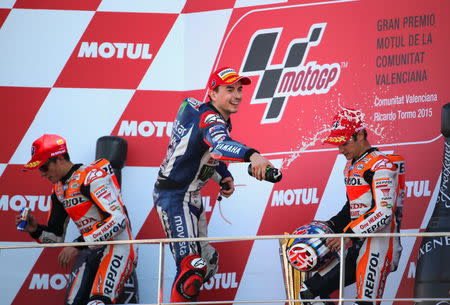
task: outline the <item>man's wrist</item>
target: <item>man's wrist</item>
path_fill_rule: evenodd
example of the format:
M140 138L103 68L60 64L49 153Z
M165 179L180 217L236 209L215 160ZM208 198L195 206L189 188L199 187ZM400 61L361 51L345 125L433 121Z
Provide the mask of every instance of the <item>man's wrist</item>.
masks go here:
M28 228L28 233L30 234L32 238L37 239L38 239L40 235L41 235L43 230L43 226L42 226L38 224L37 224L34 231L32 231L29 229Z
M29 225L28 227L28 231L29 233L33 233L37 231L38 227L38 225L32 225L34 226Z
M250 158L256 153L259 154L259 151L256 150L252 148L250 148L246 153L244 157L244 160L247 162L251 162Z

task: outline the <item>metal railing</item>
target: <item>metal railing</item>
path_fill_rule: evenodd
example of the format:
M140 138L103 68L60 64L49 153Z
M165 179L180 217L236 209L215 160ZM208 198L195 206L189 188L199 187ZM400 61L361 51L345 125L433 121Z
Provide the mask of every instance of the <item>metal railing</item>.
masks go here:
M35 248L53 248L71 246L95 246L121 244L159 244L158 291L157 303L146 304L149 305L169 305L175 303L163 303L163 296L164 260L164 245L173 242L185 242L206 241L211 242L261 240L266 240L299 238L299 235L264 235L262 236L219 237L183 238L148 239L95 242L93 243L83 242L59 243L15 245L0 245L0 250ZM302 238L339 238L342 246L344 243L344 238L352 237L361 237L365 238L372 237L450 237L450 232L424 232L420 233L379 233L357 234L348 234L344 233L336 234L303 234ZM292 299L273 300L238 301L238 300L213 301L203 302L196 302L196 304L251 304L261 303L263 304L308 301L314 302L318 300L308 300ZM327 301L339 302L340 305L345 301L358 301L358 299L343 297L344 281L344 247L340 247L340 274L339 297L335 299L322 300ZM391 299L383 298L369 300L373 301L399 301L401 302L446 301L450 302L450 298L395 298ZM175 304L191 304L193 303L180 303Z

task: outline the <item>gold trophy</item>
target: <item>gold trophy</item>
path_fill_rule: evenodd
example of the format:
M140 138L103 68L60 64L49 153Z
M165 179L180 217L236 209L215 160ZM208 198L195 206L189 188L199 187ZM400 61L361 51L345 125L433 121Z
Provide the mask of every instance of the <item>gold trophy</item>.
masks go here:
M280 246L280 258L283 271L283 276L285 285L286 295L289 300L298 300L299 298L300 288L303 282L303 281L307 279L308 272L303 272L294 268L289 262L287 256L286 250L289 239L283 239L279 240ZM302 303L299 301L289 301L288 305L299 305ZM289 232L284 234L289 235Z
M304 281L311 277L314 273L334 266L329 263L337 264L336 253L330 251L325 242L325 237L321 237L305 238L304 235L319 234L323 235L333 233L326 223L318 221L314 221L296 229L292 234L285 233L285 235L297 235L298 237L291 239L283 239L279 241L280 245L280 257L283 270L283 274L287 298L289 299L289 305L301 305L300 295L300 291Z

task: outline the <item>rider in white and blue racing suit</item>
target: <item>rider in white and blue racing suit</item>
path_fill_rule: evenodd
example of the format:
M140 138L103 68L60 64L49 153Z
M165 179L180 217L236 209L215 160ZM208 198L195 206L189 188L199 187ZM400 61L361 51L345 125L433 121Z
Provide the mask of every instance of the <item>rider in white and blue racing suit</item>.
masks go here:
M154 201L163 226L169 238L182 238L203 237L207 236L207 224L204 209L202 205L200 191L210 178L222 186L221 194L226 197L230 196L234 190L233 179L224 162L251 162L254 169L254 176L261 181L264 176L266 166L273 167L271 163L259 154L256 150L234 140L230 136L231 125L230 114L238 111L237 107L242 98L242 85L250 84L250 79L238 75L232 68L222 68L212 74L208 85L211 101L206 104L189 97L183 101L175 119L166 157L161 165L154 191ZM177 265L177 273L172 290L171 302L195 301L201 285L217 272L218 253L208 242L177 242L170 245Z

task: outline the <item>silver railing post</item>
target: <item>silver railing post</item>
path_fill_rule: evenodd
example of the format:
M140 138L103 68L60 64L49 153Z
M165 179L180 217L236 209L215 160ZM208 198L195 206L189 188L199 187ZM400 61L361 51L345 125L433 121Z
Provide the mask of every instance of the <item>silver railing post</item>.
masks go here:
M163 302L164 290L163 292L164 280L164 244L165 243L161 242L158 244L160 245L159 250L159 268L158 275L159 273L158 282L158 305L159 305Z
M340 268L339 297L339 305L342 305L343 296L343 292L345 285L345 261L344 250L345 246L344 242L344 238L342 235L340 238Z

